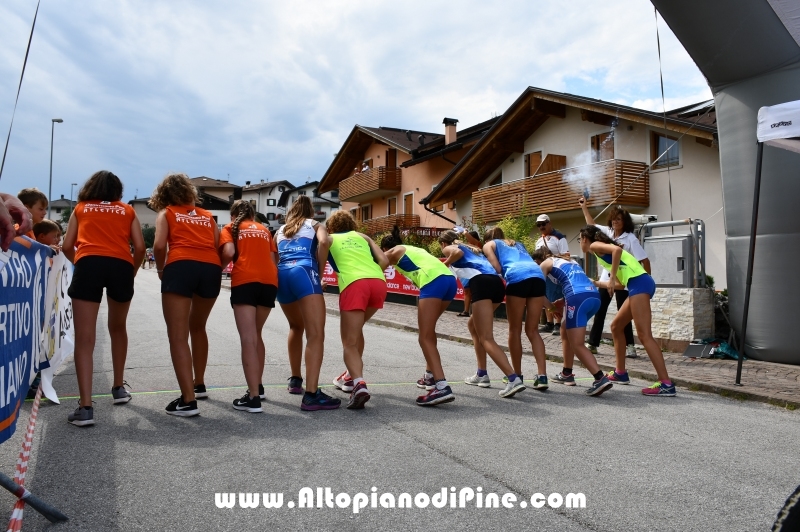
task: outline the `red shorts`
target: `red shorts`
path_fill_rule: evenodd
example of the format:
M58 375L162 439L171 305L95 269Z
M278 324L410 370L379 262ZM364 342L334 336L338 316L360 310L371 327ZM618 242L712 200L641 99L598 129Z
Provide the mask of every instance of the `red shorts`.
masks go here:
M340 295L339 300L339 307L340 311L366 311L367 308L374 308L379 309L383 308L387 292L385 281L380 279L361 279L349 284Z

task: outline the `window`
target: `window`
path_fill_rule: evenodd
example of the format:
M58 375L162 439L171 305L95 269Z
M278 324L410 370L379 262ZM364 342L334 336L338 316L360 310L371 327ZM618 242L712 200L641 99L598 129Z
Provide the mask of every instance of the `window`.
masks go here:
M397 213L397 199L396 197L394 198L389 198L387 203L387 214L389 215L393 215Z
M591 148L592 158L591 163L614 159L614 134L613 130L608 132L599 134L591 137Z
M285 187L283 186L278 186L278 192L283 193L285 191Z
M296 201L297 197L293 195L292 195L290 200L290 204L291 202L292 204Z
M337 190L334 190L330 191L330 197L333 198L338 198L339 196L339 191Z
M524 160L525 168L525 177L529 177L534 176L542 161L542 151L538 151L525 155L525 162Z
M412 194L408 194L404 196L404 214L413 214L413 192Z
M275 206L276 204L276 200L274 199L267 199L267 206Z
M269 221L275 220L275 213L269 212L271 213L267 213L267 220L271 220Z
M371 219L371 205L365 205L361 207L361 220L364 221Z
M306 191L302 190L297 192L299 196L304 196L306 195Z
M350 213L354 220L359 221L360 221L360 219L358 215L358 211L359 212L357 208L352 208L351 210L350 208Z
M654 169L658 169L679 166L679 144L677 138L660 133L651 132L651 148L650 153L651 161Z
M500 174L498 174L498 176L490 182L488 186L493 186L498 185L502 183L502 173Z

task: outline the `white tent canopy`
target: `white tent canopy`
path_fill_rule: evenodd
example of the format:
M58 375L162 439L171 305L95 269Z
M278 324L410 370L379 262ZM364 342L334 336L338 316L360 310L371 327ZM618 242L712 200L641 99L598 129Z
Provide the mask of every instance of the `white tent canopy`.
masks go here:
M767 107L761 107L758 112L757 138L759 142L772 146L800 153L800 100Z

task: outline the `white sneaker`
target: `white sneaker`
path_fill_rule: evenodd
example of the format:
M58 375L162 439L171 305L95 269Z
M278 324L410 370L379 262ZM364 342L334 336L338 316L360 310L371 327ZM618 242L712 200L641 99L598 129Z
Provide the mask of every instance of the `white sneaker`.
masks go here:
M353 391L354 387L354 381L350 376L347 370L333 380L334 386L344 392L349 393Z
M626 348L626 358L638 358L638 355L636 349L634 345L628 345Z
M491 386L490 381L488 374L483 376L478 376L477 373L474 375L466 377L464 382L469 385L473 385L484 388L488 388Z
M526 387L523 383L522 379L518 377L513 381L507 383L504 389L499 392L499 395L504 398L511 397L517 393L526 389Z

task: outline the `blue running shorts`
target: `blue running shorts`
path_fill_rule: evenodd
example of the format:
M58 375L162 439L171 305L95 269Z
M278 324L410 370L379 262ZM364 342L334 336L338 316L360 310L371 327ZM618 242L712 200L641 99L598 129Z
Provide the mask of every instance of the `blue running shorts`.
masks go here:
M588 320L599 310L601 303L601 299L598 292L592 291L577 294L567 299L564 308L564 312L566 319L566 328L570 329L582 327L586 327Z
M451 275L440 275L420 289L419 298L421 299L432 298L440 299L444 301L450 301L454 299L457 291L457 285L456 278Z
M648 274L643 274L628 280L627 290L629 291L628 297L632 297L639 294L648 294L650 299L655 295L656 285L652 277Z
M280 304L288 304L293 303L307 296L317 294L322 294L322 288L320 281L319 273L316 269L305 266L295 266L278 270L278 286L277 299Z

